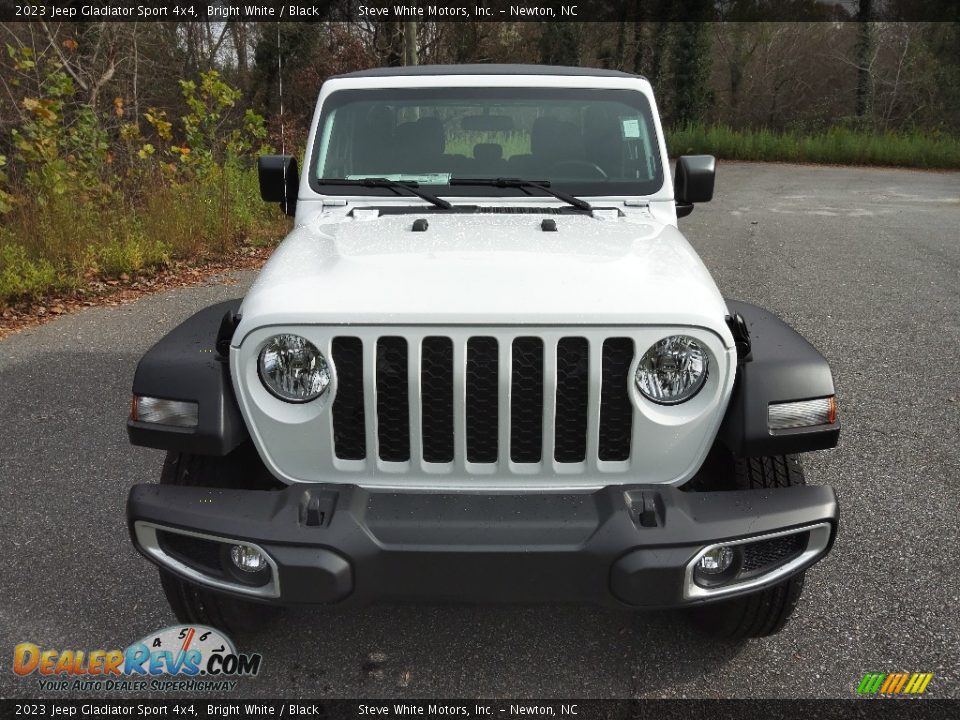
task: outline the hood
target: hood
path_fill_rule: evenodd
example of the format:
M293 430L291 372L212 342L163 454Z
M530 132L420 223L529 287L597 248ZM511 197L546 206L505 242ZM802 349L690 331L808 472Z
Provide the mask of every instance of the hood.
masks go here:
M297 227L273 254L244 300L237 342L257 326L286 324L469 325L570 325L657 324L699 326L711 329L727 339L726 306L713 280L695 252L675 227L657 222L649 216L604 219L583 215L497 214L436 214L386 215L367 220L345 217L336 222L316 222ZM540 222L548 216L556 220L557 232L543 232ZM413 220L426 216L427 231L412 231Z

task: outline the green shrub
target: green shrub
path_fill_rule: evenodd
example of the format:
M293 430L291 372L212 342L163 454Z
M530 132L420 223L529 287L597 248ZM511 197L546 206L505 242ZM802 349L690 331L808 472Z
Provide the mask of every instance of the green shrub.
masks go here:
M29 259L25 249L19 245L0 241L0 298L23 297L34 297L60 285L58 275L52 264L45 259L33 260Z
M263 118L250 111L241 114L233 108L240 95L214 72L202 73L197 81L180 82L189 112L180 119L181 139L175 138L175 123L153 107L144 116L147 138L136 123L123 124L112 144L91 107L73 102L73 83L56 60L47 60L45 68L45 97L25 99L26 120L12 131L20 185L12 188L6 169L7 158L0 157L0 306L15 299L77 288L94 276L110 277L151 271L176 259L189 261L222 256L244 244L274 242L285 234L289 224L276 207L261 202L253 158L268 149L262 144L266 134Z

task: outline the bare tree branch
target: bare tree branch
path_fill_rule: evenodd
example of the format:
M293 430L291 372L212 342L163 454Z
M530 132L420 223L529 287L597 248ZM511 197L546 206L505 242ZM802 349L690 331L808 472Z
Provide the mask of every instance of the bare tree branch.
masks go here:
M41 21L41 25L51 46L58 57L63 67L78 85L84 90L88 90L88 85L79 74L72 66L64 54L49 27L46 21Z

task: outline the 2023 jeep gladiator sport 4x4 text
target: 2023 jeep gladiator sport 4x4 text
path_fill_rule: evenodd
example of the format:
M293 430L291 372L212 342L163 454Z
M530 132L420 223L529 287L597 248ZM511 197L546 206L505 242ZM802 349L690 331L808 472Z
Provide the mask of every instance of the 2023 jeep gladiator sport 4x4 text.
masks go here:
M587 601L639 608L686 607L707 631L733 638L777 633L798 603L805 570L828 553L837 531L838 507L831 487L805 485L798 453L835 447L839 433L831 372L824 358L792 329L764 309L724 298L676 223L714 192L714 158L682 156L671 181L664 138L650 84L640 76L592 69L487 65L379 69L330 78L321 88L301 174L288 155L260 158L261 194L295 216L295 225L244 298L203 309L157 343L138 364L128 430L132 443L168 451L159 484L136 485L128 498L129 529L137 550L159 566L162 585L178 619L236 630L255 628L283 604L367 603L374 600Z

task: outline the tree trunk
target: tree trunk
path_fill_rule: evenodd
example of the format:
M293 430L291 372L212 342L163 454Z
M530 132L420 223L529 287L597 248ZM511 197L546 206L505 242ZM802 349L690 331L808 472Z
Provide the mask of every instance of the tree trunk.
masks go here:
M614 60L614 68L618 70L623 70L624 66L626 49L626 28L625 7L621 13L617 31L617 42Z
M139 91L138 85L139 81L139 53L137 33L137 27L134 23L133 30L133 71L132 82L134 115L134 123L138 128L140 124L140 114Z
M634 41L635 47L633 61L633 72L640 75L646 75L648 71L646 67L647 64L645 50L645 39L643 29L643 22L638 20L634 22Z
M244 92L249 92L249 70L248 51L247 26L244 21L235 21L229 24L237 58L237 70L239 83Z
M867 122L872 119L873 92L872 55L874 48L874 37L873 28L870 20L872 8L872 0L860 0L857 16L857 31L856 54L857 78L855 113L857 118L862 121Z
M582 27L580 23L572 22L548 22L541 24L542 33L540 39L540 60L542 64L556 65L577 66L581 64Z
M417 23L414 21L405 21L403 24L403 57L404 65L410 66L414 66L418 64L417 44Z

